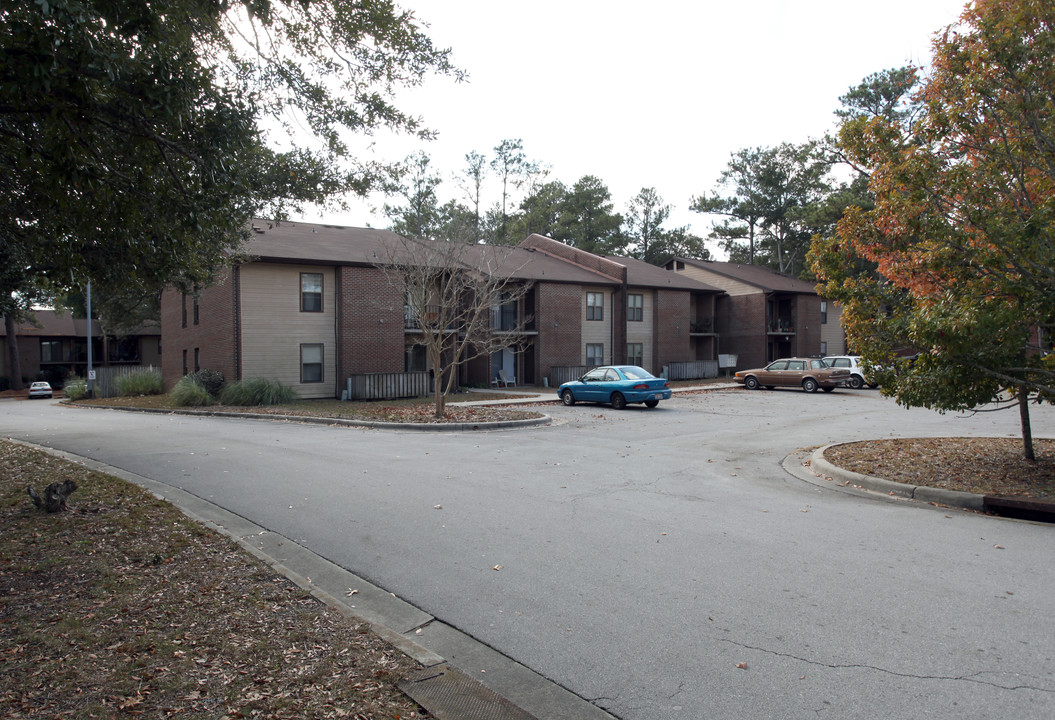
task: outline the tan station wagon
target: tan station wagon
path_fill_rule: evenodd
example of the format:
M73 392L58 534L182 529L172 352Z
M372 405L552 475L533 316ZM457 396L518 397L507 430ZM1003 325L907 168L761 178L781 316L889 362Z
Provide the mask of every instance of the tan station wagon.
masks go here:
M772 362L764 368L739 371L735 373L735 380L749 389L784 387L800 387L807 392L815 392L819 388L828 392L847 383L851 377L850 371L843 368L832 368L823 359L813 358L785 358Z

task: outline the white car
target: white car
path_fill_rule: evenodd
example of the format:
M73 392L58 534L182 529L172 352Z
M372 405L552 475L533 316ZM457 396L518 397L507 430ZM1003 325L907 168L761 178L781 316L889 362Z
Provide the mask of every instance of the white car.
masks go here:
M873 388L877 387L877 384L869 381L865 375L865 370L861 362L861 357L854 355L849 355L845 356L827 356L823 358L831 367L848 369L851 373L850 380L846 382L850 388L859 389L866 385Z
M41 381L42 382L34 382L29 386L28 397L29 399L38 398L53 398L53 390L49 383Z

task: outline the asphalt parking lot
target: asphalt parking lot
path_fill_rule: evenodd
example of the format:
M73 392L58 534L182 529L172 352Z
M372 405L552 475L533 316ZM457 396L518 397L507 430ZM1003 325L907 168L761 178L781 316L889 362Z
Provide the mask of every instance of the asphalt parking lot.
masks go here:
M1055 622L1055 528L888 499L856 497L802 482L780 467L789 452L826 443L901 436L1017 434L1017 414L961 415L902 409L872 390L809 394L798 391L751 392L736 390L677 396L656 409L546 406L556 421L551 427L457 434L355 429L255 421L65 409L49 403L5 403L0 410L0 433L91 457L194 494L312 550L620 718L797 718L830 717L1048 718L1055 703L1055 640L1039 629ZM1055 415L1048 407L1034 413L1034 434L1055 437ZM427 646L433 627L426 623L415 636Z

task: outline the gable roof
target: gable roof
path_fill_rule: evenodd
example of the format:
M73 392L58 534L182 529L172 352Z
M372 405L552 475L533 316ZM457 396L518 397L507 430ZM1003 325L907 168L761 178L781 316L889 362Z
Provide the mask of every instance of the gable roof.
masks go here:
M757 287L767 292L779 292L817 295L815 283L783 275L768 267L746 264L727 262L698 260L678 257L668 262L668 266L676 262L682 263Z
M413 255L417 246L423 258L430 255L430 247L436 248L438 254L451 259L450 249L460 250L458 259L469 267L491 266L506 276L524 280L588 284L617 284L613 279L593 270L530 248L467 244L452 246L445 241L427 241L411 240L387 230L285 221L277 223L256 219L250 238L242 251L251 258L259 261L333 265L383 265L408 253Z
M723 293L721 289L677 273L634 258L614 256L606 256L609 260L622 264L627 268L627 284L632 287L644 287L656 289L673 289L713 293Z

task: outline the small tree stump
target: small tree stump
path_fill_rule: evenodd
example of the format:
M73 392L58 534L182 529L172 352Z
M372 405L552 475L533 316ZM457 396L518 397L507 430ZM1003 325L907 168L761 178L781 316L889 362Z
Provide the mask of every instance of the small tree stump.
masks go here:
M49 484L45 490L44 498L42 499L32 486L27 486L26 490L38 509L42 509L49 513L61 512L67 510L67 499L77 488L77 484L72 480L68 479L61 483L56 482Z

